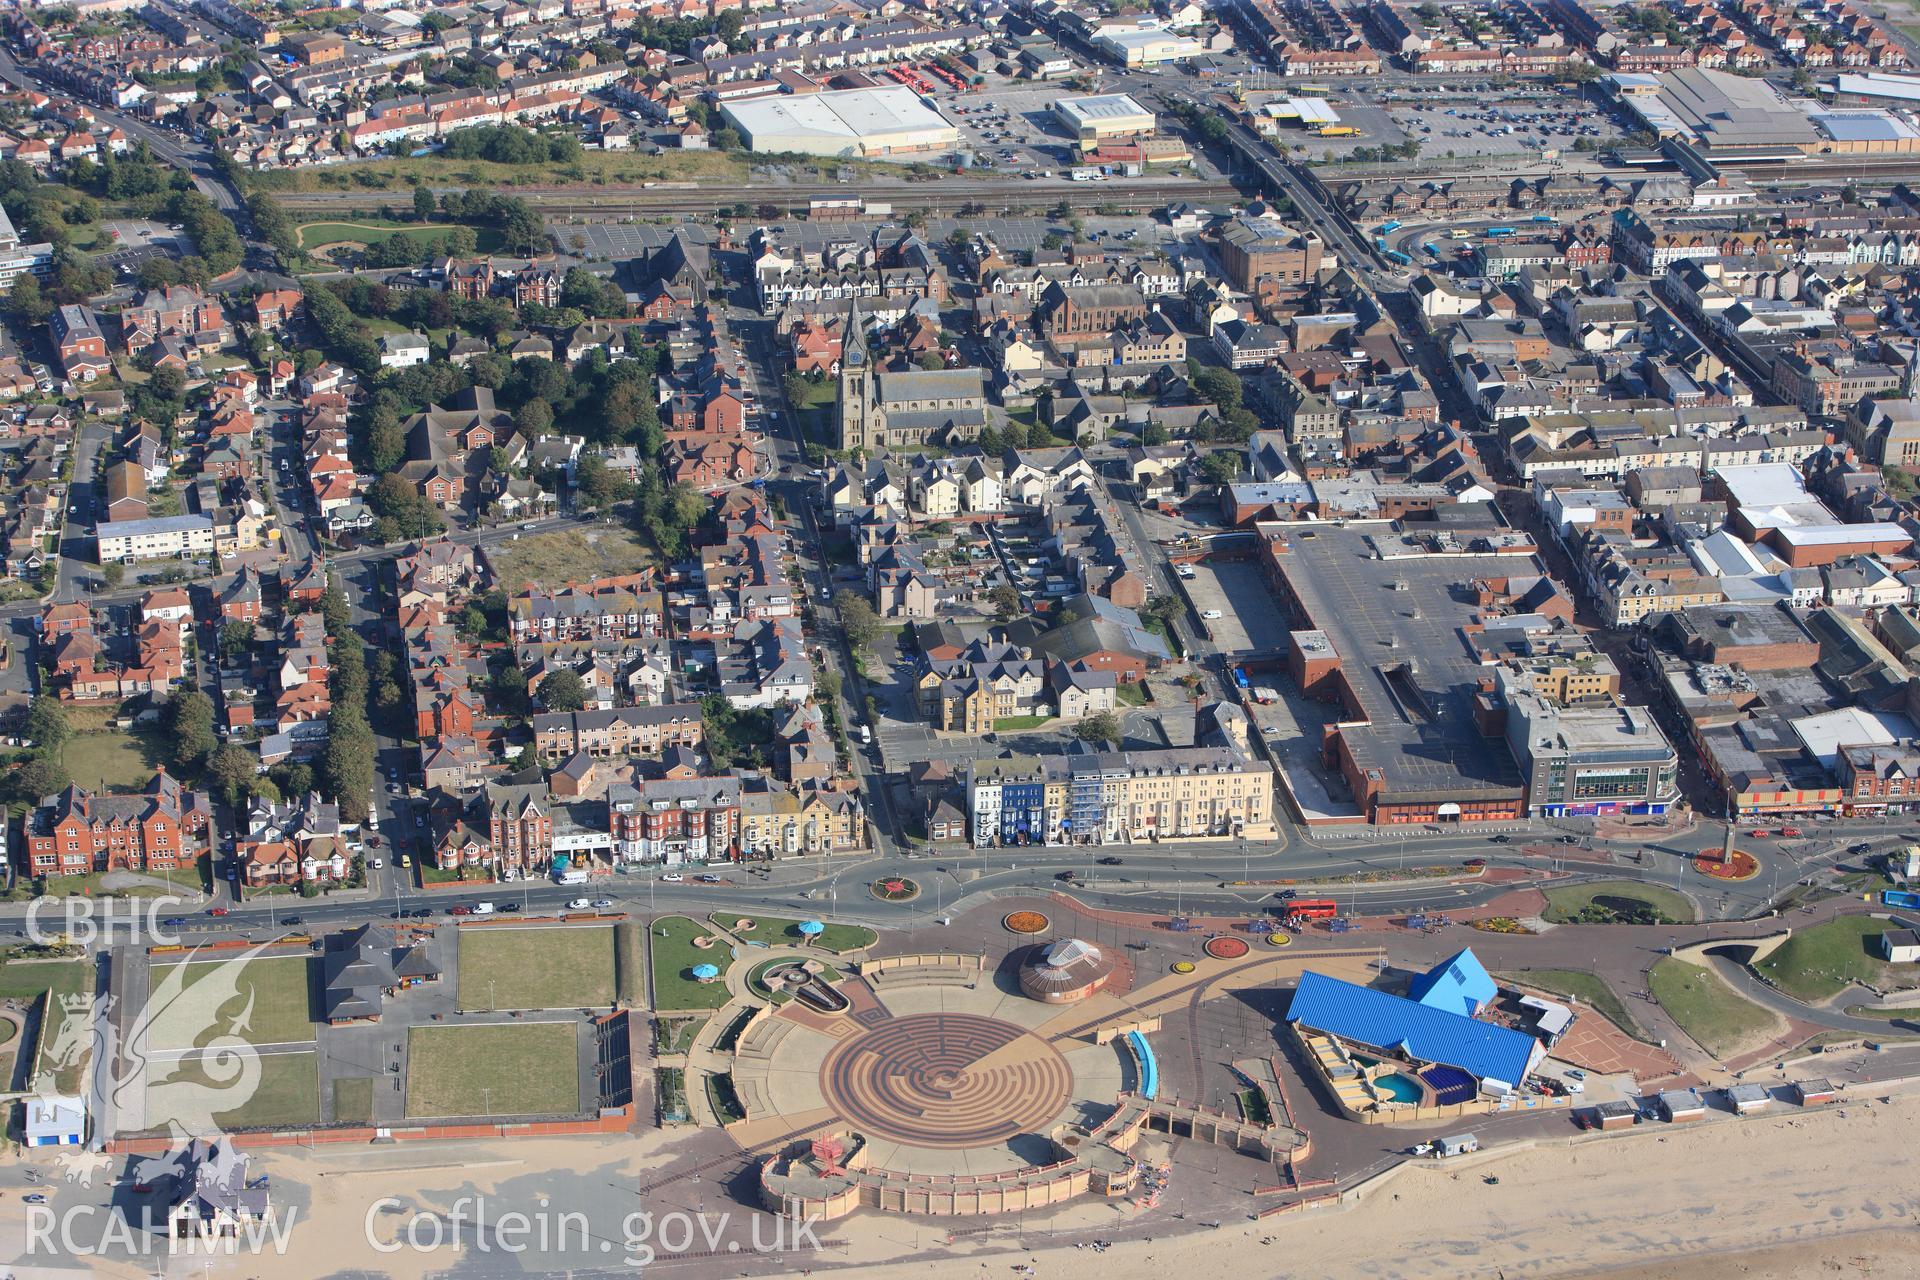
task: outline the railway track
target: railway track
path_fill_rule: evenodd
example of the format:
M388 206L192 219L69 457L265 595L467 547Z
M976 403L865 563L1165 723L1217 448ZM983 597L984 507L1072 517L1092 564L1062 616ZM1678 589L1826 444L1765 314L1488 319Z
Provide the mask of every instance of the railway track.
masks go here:
M757 201L804 214L811 199L843 199L855 194L898 210L945 214L976 207L995 214L1010 209L1048 207L1066 199L1077 208L1110 205L1142 212L1169 202L1239 198L1240 192L1225 180L1149 179L1092 184L1042 180L981 182L941 180L883 189L859 189L838 185L761 188ZM519 188L513 193L537 209L590 219L614 215L707 214L737 203L741 189L664 185L657 187L555 189ZM284 193L276 201L291 214L339 215L376 212L399 201L400 194L382 191Z

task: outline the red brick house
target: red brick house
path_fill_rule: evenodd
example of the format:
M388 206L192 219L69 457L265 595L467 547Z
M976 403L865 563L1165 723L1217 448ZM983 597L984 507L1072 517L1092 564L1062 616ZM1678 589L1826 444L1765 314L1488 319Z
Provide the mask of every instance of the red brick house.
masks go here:
M206 793L188 791L162 769L139 794L127 795L96 795L75 786L43 799L24 819L23 843L24 870L31 875L77 874L117 869L172 870L190 865L206 848L212 809Z

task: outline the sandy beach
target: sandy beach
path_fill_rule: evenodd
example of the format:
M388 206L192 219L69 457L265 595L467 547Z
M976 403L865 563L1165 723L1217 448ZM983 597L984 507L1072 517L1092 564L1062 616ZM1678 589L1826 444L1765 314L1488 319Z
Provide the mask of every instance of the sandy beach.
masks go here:
M1050 1220L1028 1217L1026 1249L1016 1251L1015 1223L949 1242L941 1221L862 1214L826 1225L818 1234L843 1243L824 1254L761 1259L745 1268L714 1258L663 1258L647 1271L690 1277L801 1272L874 1280L1007 1276L1028 1261L1048 1280L1114 1280L1203 1263L1208 1273L1256 1277L1296 1275L1454 1280L1459 1277L1614 1277L1620 1280L1768 1280L1815 1275L1920 1276L1920 1094L1682 1130L1643 1127L1632 1135L1540 1144L1506 1155L1487 1153L1468 1165L1412 1164L1349 1207L1320 1209L1251 1222L1252 1199L1219 1205L1219 1228L1177 1232L1096 1251L1050 1242L1052 1232L1088 1240L1121 1211L1082 1200ZM613 1141L551 1140L464 1148L453 1143L272 1155L276 1176L303 1183L299 1229L289 1256L270 1259L275 1280L299 1280L357 1270L396 1277L462 1273L462 1251L382 1252L364 1242L367 1205L389 1194L417 1206L446 1203L458 1191L506 1191L547 1169L590 1170L604 1187L632 1186L657 1166L667 1144L660 1134ZM261 1260L240 1257L190 1265L206 1276L259 1276ZM19 1202L0 1200L0 1240L22 1240ZM93 1274L132 1276L153 1271L94 1259ZM537 1258L521 1258L529 1273L543 1270Z
M1756 1120L1536 1147L1461 1169L1415 1164L1351 1208L1308 1211L1252 1224L1239 1219L1240 1205L1222 1205L1220 1229L1094 1251L1069 1246L1031 1251L1038 1276L1082 1280L1153 1274L1204 1260L1210 1273L1252 1276L1297 1275L1455 1280L1463 1276L1544 1277L1617 1276L1632 1280L1685 1276L1692 1280L1840 1275L1920 1276L1920 1153L1912 1137L1920 1118L1920 1097L1901 1096L1888 1103L1857 1103L1816 1114L1793 1112ZM954 1255L969 1274L999 1276L1020 1258L978 1250ZM925 1264L864 1266L841 1274L876 1280L927 1275ZM869 1219L835 1226L855 1252L876 1229Z

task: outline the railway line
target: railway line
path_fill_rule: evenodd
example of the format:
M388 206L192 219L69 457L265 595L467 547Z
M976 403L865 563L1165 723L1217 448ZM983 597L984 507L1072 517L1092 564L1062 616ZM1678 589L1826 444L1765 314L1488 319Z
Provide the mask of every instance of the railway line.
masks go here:
M975 207L994 214L1011 209L1050 206L1066 199L1078 207L1112 205L1142 211L1171 202L1240 198L1236 186L1225 180L1154 178L1083 183L1068 180L972 181L951 179L878 188L837 184L753 188L754 201L804 213L810 200L857 196L901 210L948 214ZM708 214L738 202L747 190L690 184L660 185L654 187L516 188L513 193L540 211L591 219L614 215ZM275 199L290 215L339 215L374 212L397 203L402 195L389 191L286 192ZM438 192L463 188L434 188Z

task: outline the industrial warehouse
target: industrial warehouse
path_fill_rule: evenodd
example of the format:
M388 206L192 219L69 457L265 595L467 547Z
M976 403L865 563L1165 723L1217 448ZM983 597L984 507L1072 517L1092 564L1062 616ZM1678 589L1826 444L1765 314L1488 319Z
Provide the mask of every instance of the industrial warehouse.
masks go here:
M929 107L910 89L900 85L797 95L774 96L721 105L723 116L738 130L751 151L796 153L849 158L865 158L953 149L961 141L958 129Z
M1623 109L1661 139L1676 139L1698 148L1706 155L1838 154L1851 155L1910 154L1920 150L1920 131L1893 112L1862 107L1831 109L1808 99L1788 98L1765 80L1726 74L1701 67L1662 73L1619 73L1607 77L1607 85ZM1871 96L1855 77L1848 100L1861 101Z

